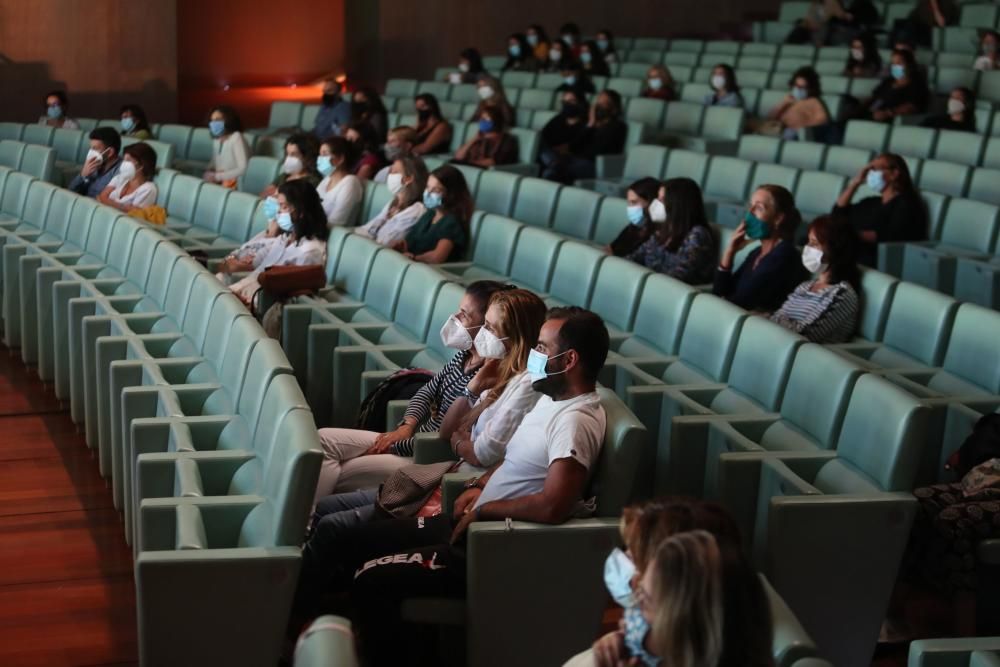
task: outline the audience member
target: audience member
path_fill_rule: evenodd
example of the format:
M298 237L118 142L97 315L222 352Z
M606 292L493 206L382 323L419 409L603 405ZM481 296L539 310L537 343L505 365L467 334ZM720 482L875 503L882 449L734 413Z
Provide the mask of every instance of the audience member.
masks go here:
M901 40L905 40L928 48L932 46L932 32L934 28L942 28L956 23L959 17L958 7L954 0L920 0L907 18L897 20L890 34L890 43L895 43Z
M353 146L354 163L351 167L351 172L363 181L370 180L377 174L384 164L381 153L378 148L379 142L375 128L368 121L358 121L351 124L344 132L344 136Z
M508 132L501 109L488 105L482 106L478 122L479 131L456 151L453 162L484 168L516 163L518 158L518 140Z
M588 106L586 96L575 89L567 89L560 93L561 107L559 113L548 121L541 131L541 146L539 156L542 177L551 180L558 180L562 177L559 172L560 162L570 155L571 149L587 127Z
M158 190L153 180L156 173L156 153L148 144L141 142L129 145L122 150L123 157L117 173L97 198L101 203L112 206L126 213L135 208L143 208L156 203Z
M423 93L416 96L414 104L418 119L415 142L413 153L419 156L448 152L451 144L453 133L453 126L443 118L439 104L435 96L429 93Z
M775 185L763 185L753 192L749 209L740 225L731 236L715 275L713 293L747 310L770 313L778 309L788 296L803 279L805 275L800 256L794 245L795 232L801 222L801 215L797 209L792 194L785 188ZM760 245L749 253L737 269L734 265L736 253L753 241L759 241Z
M66 115L69 106L68 99L64 91L56 90L47 94L45 98L46 110L46 114L38 119L39 124L57 128L70 129L79 129L79 125L76 120L71 118Z
M80 173L71 180L67 188L79 194L95 198L105 190L117 173L120 166L121 139L117 131L110 127L98 127L89 133L90 148L86 156L85 161Z
M591 108L586 125L567 146L564 150L555 150L549 157L553 160L544 166L544 177L562 183L571 184L580 179L593 178L596 174L596 160L598 155L619 154L623 152L629 127L621 119L622 108L620 95L614 90L605 90L598 94ZM570 113L579 113L574 108Z
M859 311L860 273L857 262L858 237L855 229L846 218L825 214L815 219L809 227L808 242L802 253L802 266L815 277L798 286L779 309L770 316L771 320L803 336L812 342L822 344L842 343L851 341L857 326Z
M530 26L526 32L526 41L531 48L537 61L541 64L547 63L548 59L548 53L550 46L550 41L546 31L543 26L535 24Z
M245 174L249 162L250 150L242 133L242 125L239 117L234 109L228 106L217 106L210 111L209 128L213 138L213 153L203 177L207 181L234 187L240 177Z
M817 46L821 46L827 43L831 20L847 20L850 16L846 11L840 0L811 0L805 17L799 20L786 39L786 43L793 44L802 44L811 43Z
M120 111L121 125L121 136L133 138L140 141L146 141L153 138L150 126L144 111L140 106L132 104L128 104L121 107Z
M717 64L713 69L710 85L714 91L705 96L703 103L707 106L716 106L740 108L744 108L744 100L737 82L735 72L729 64Z
M539 61L537 60L524 35L520 33L514 33L509 36L507 50L508 57L503 66L501 71L517 71L534 72L539 69Z
M505 127L514 127L516 122L516 113L506 96L503 86L499 79L489 76L481 76L477 82L477 91L480 101L469 122L478 123L481 118L483 108L491 106L499 109Z
M845 77L866 78L872 78L880 76L882 69L882 60L879 53L874 33L865 31L851 41L849 55L843 73Z
M386 180L387 185L392 197L375 217L364 225L357 228L354 232L366 236L385 246L391 246L395 243L404 239L409 230L426 211L422 200L428 176L426 167L420 157L402 157L393 162Z
M644 177L632 183L626 193L626 213L627 223L623 229L605 250L611 254L624 257L633 254L651 237L656 226L666 222L666 208L658 198L662 183L653 177Z
M351 112L350 125L355 128L359 122L367 122L373 128L376 148L385 141L388 128L387 111L380 97L373 87L363 86L354 91L350 108Z
M860 35L868 31L880 29L881 23L881 18L878 10L872 0L853 0L849 6L845 4L846 12L845 16L830 18L827 22L826 38L825 43L831 45L849 44Z
M631 260L653 270L689 284L704 284L712 281L716 258L716 241L706 219L701 189L695 181L687 177L669 179L660 187L656 210L663 208L663 220L658 222L651 219L652 234L638 248L626 257Z
M912 181L907 164L901 156L889 152L878 156L861 170L848 184L837 200L832 213L845 216L859 233L860 243L858 257L860 263L874 268L878 266L878 242L917 241L926 239L928 232L928 215L925 205ZM861 184L866 184L876 195L852 203L855 195Z
M871 119L880 122L892 122L897 116L919 113L926 109L929 93L925 78L920 74L913 52L905 49L895 49L892 53L889 77L884 79L872 92L872 96L865 104Z
M994 30L983 30L980 42L981 55L975 60L974 67L976 70L985 71L1000 69L1000 40L1000 33Z
M563 25L560 29L561 40L570 50L574 58L578 58L582 44L581 33L577 23L569 22Z
M417 142L417 134L414 128L407 126L400 126L390 130L383 151L383 155L388 163L376 174L372 180L377 183L385 183L392 163L401 157L413 155L413 149Z
M571 47L562 40L557 40L550 45L548 52L548 59L542 69L547 72L560 72L565 69L572 66L576 60Z
M797 70L789 80L790 92L777 106L768 112L769 123L765 123L758 128L761 133L775 136L779 135L786 139L795 140L799 138L801 130L823 126L832 121L826 106L822 99L819 76L812 67L806 66Z
M601 50L596 41L592 40L588 40L581 45L579 56L579 60L582 70L589 76L602 76L606 77L610 76L610 70L607 62L604 58Z
M462 260L470 238L469 225L474 206L473 200L462 172L452 165L441 165L429 175L423 197L423 203L427 211L408 232L404 240L393 245L394 249L419 262L434 264Z
M458 71L449 74L448 79L451 84L473 84L477 81L479 77L487 73L483 64L482 58L478 50L474 48L466 48L461 51L459 55Z
M933 115L927 118L921 123L921 127L962 131L976 133L976 98L974 93L971 89L964 87L958 87L953 90L948 99L946 113Z
M308 182L315 188L322 178L316 170L316 160L318 153L318 141L311 135L303 133L298 133L290 136L285 142L285 159L282 164L281 172L272 184L260 196L265 197L275 196L280 187L287 182L302 179Z
M345 127L350 123L352 116L352 110L351 103L341 97L342 84L333 78L328 78L323 81L321 104L316 116L312 132L317 139L322 139L332 136L339 136Z
M618 62L618 56L615 45L612 31L606 29L598 32L595 41L597 46L604 61L610 65Z
M330 137L321 142L316 168L323 177L317 188L328 226L353 226L355 219L364 196L364 186L357 176L350 173L352 147L344 137Z
M665 65L654 65L649 68L642 93L642 97L657 99L669 102L675 100L677 96L676 92L675 83L671 73Z
M589 95L594 93L596 89L587 72L577 63L569 64L560 73L563 78L563 83L556 88L556 92L562 92L568 90L573 90L583 95Z

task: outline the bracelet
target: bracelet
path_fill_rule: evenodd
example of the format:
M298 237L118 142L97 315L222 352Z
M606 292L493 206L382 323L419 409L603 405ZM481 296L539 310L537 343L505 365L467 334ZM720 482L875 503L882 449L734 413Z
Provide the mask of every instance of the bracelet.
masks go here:
M478 401L480 397L480 394L475 394L466 387L461 394L466 397L470 402L474 403Z

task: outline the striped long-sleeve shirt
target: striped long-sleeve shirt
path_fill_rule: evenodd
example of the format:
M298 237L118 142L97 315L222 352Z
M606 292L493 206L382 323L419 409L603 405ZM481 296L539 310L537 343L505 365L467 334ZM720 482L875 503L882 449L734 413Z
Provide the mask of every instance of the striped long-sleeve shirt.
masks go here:
M444 417L454 400L461 395L469 382L479 370L479 365L466 372L465 367L471 351L460 351L426 384L411 398L404 416L417 421L416 432L433 432L438 430ZM390 449L391 453L401 456L413 456L414 444L412 438L397 442Z
M770 320L802 335L812 342L821 343L839 343L849 341L853 335L857 325L859 306L858 296L853 287L846 281L831 285L819 291L812 291L815 280L801 283L787 299L780 309L771 316Z

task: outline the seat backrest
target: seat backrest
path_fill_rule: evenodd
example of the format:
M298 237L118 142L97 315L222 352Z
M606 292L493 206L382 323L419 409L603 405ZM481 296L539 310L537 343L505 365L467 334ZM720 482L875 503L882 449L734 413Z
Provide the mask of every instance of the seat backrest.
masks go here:
M170 191L166 208L170 216L186 221L192 220L203 181L192 176L181 174L174 178Z
M781 164L803 170L821 170L826 158L827 146L819 143L803 141L788 141L783 144L780 160Z
M273 157L256 155L249 159L246 172L239 180L239 190L256 196L273 182L277 176L280 165L279 161Z
M120 274L124 275L133 249L136 237L141 228L139 223L132 218L119 214L119 218L115 223L111 236L106 259L107 265L116 270Z
M428 334L428 327L433 325L430 320L437 295L445 281L433 267L422 264L411 264L404 275L393 320L398 325L411 332L415 340L424 340Z
M267 336L255 318L247 316L245 309L242 314L237 314L228 325L224 346L221 350L221 357L209 357L218 370L219 379L228 391L238 409L249 367L250 358L254 348L260 341L266 340ZM219 299L225 309L231 303L228 299ZM213 315L213 322L216 326L210 328L215 329L218 325ZM220 317L219 321L225 318Z
M545 228L550 227L562 185L544 179L528 177L521 180L517 191L517 195L512 215L514 219L527 225Z
M28 144L47 146L51 143L52 137L54 133L54 128L49 126L37 124L26 124L22 133L21 141Z
M219 231L224 209L231 190L214 184L207 183L202 186L198 196L197 203L192 221L195 226L208 231L215 232Z
M602 517L619 517L625 506L634 501L648 496L652 483L652 444L647 430L638 419L611 390L602 388L598 390L605 413L606 423L604 441L589 484L588 496L595 496L597 500L596 515Z
M862 374L862 370L847 359L833 351L812 343L808 343L799 347L785 388L780 410L781 417L810 435L823 449L835 447L850 395L855 383Z
M154 254L158 245L164 242L163 236L149 229L139 229L136 234L131 253L129 257L127 267L123 273L125 278L136 286L140 291L144 290L153 264Z
M0 141L0 165L15 170L19 169L23 153L27 145L19 141L5 140Z
M73 209L80 197L68 190L56 188L50 201L46 215L45 226L46 231L63 240L71 242L76 247L82 247L82 244L76 242L76 238L70 239L70 228Z
M704 182L710 156L704 153L682 149L671 150L663 178L664 180L683 177L690 178L700 185Z
M941 233L941 241L948 245L987 254L992 251L997 236L998 220L998 208L994 205L972 200L953 198L947 207ZM994 182L994 189L1000 189L1000 183Z
M866 374L859 378L853 390L837 445L837 458L848 463L884 491L910 492L914 487L923 452L927 429L927 410L917 399L885 379L872 374ZM852 486L850 476L842 474L843 470L840 466L824 466L815 477L814 484L820 490L829 493L861 492L862 488Z
M391 320L396 306L405 273L411 264L405 257L397 252L377 252L373 262L364 294L364 300L368 307L381 315L387 320Z
M23 132L25 126L21 123L7 122L0 122L0 140L22 141L21 140Z
M742 309L729 302L712 295L704 294L695 297L686 320L679 348L679 356L687 364L699 370L715 382L725 382L728 376L740 332L747 315Z
M983 168L977 168L973 172L967 195L969 199L986 202L995 206L1000 205L1000 190L997 186L1000 181L1000 170Z
M25 149L20 166L20 170L44 181L52 181L55 165L56 155L55 150L47 146L33 145L28 145Z
M183 322L190 304L192 292L197 278L205 273L203 267L196 261L188 256L185 256L176 261L170 276L170 281L164 302L164 311L176 322L178 329Z
M416 93L418 82L413 79L397 79L393 78L386 81L385 95L393 97L413 98Z
M87 237L86 252L102 259L107 257L112 234L114 229L122 217L120 212L109 207L100 206L94 211L89 233Z
M232 327L237 319L250 317L249 312L236 296L230 292L221 294L214 302L204 340L200 350L201 354L211 362L216 371L218 380L225 388L234 408L239 395L240 383L243 378L243 368L223 368L224 358L229 346Z
M49 229L46 224L49 206L56 189L53 185L40 180L31 182L25 201L21 220L39 229L45 228L51 233L55 233L55 230Z
M858 173L874 157L875 152L869 149L843 146L830 146L827 152L824 167L825 172L851 177Z
M606 197L601 201L597 218L594 224L593 231L590 237L594 243L603 246L610 244L622 231L628 223L626 215L627 200L619 197Z
M550 90L534 88L530 86L518 86L526 88L522 93L518 103L518 108L537 110L549 110L552 108L554 96L554 90ZM504 72L503 79L516 75L528 75L533 79L535 74L526 72ZM516 84L510 84L505 80L504 85L518 85Z
M970 132L950 130L939 130L938 139L933 157L938 160L973 165L979 164L985 144L985 137L981 134Z
M476 194L476 208L491 213L502 216L509 216L513 207L521 177L512 173L492 170L488 170L481 173Z
M362 299L370 274L375 257L382 249L380 245L371 240L359 235L351 234L345 238L332 284L351 297L358 300Z
M894 126L889 139L888 150L893 153L920 158L928 158L932 156L937 137L937 131L930 128L907 126Z
M644 284L632 329L633 336L654 347L667 356L677 354L688 314L697 292L687 284L663 274L654 273L648 276ZM625 341L618 350L628 357L629 342Z
M778 156L782 146L782 140L776 137L772 137L761 135L746 134L741 137L737 152L739 158L755 162L774 163L778 161Z
M625 112L625 119L629 121L640 122L652 127L659 127L664 117L666 107L666 103L662 100L651 98L634 97L628 100Z
M249 230L252 224L255 211L260 202L259 198L248 193L231 191L225 199L225 205L222 212L221 223L218 229L219 235L227 239L242 243L248 240L250 236Z
M18 219L22 217L30 188L35 178L29 174L18 172L13 172L8 175L4 186L3 197L0 201L0 212Z
M270 444L259 437L260 432L273 429L279 415L294 407L305 407L306 403L291 372L291 368L279 343L266 337L257 341L249 357L246 374L238 400L238 413L246 419L254 436L254 448L266 457ZM275 395L271 386L278 377L289 376L280 382L287 384L286 395L283 399Z
M620 257L608 257L601 264L591 299L587 306L592 311L597 313L608 323L624 331L631 330L640 295L645 281L651 274L649 270L635 263Z
M572 187L564 187L560 191L551 225L554 231L585 241L591 238L598 213L603 198L601 194L580 188Z
M564 243L560 248L550 284L549 293L564 304L582 306L590 302L599 267L606 256L600 249L576 243Z
M885 344L902 351L929 366L939 366L943 358L958 303L951 297L909 282L901 282L896 288L882 340Z
M952 197L964 197L966 192L972 169L970 166L935 160L925 160L922 165L918 182L921 189L948 195Z
M672 102L667 105L663 126L666 131L688 135L697 135L700 131L705 112L705 106L687 102Z
M798 169L783 165L758 163L754 169L748 190L748 196L761 186L766 184L779 185L793 192L800 173Z
M669 151L664 146L644 145L637 145L628 150L623 171L623 178L633 180L651 176L655 178L663 173Z
M524 226L516 220L495 215L487 214L482 221L477 236L472 255L473 263L480 267L486 268L505 277L508 274L518 236Z
M776 411L780 404L797 349L806 341L802 337L781 326L759 317L750 317L745 322L740 332L728 380L731 387L755 399L768 411Z
M163 124L157 136L158 141L173 145L175 150L175 157L179 159L186 159L188 148L191 138L192 132L192 128L188 126L172 124Z
M75 163L84 134L81 130L57 128L54 133L52 143L52 147L56 152L56 156L59 161L70 163Z
M800 174L795 190L795 197L796 205L803 214L810 213L829 212L846 183L846 177L819 171L805 171Z
M869 150L879 153L883 152L888 141L890 125L873 121L851 120L847 125L843 145L858 148Z
M746 112L741 108L736 108L712 106L706 109L700 132L700 136L711 139L737 141L741 136L745 122Z
M175 266L180 259L187 256L186 252L173 243L161 243L156 246L149 268L145 284L142 288L144 293L162 308L166 306L167 295L171 289L171 279Z
M753 166L751 162L738 158L717 156L711 159L705 183L704 192L706 196L744 203Z
M1000 313L969 303L960 305L956 313L942 367L947 371L977 385L990 394L1000 394L1000 345L996 345L1000 337Z
M82 250L87 247L93 215L98 208L105 208L92 199L74 195L74 202L65 238L67 243L77 250Z
M862 271L861 286L861 310L858 331L862 338L871 341L881 341L895 290L900 281L896 277L865 267Z
M530 227L523 227L518 237L509 272L510 277L516 282L522 284L535 291L544 293L548 290L549 284L555 265L559 249L564 240L559 236L549 231Z
M206 272L202 272L195 279L190 295L190 302L183 319L182 330L192 342L197 350L201 350L204 344L208 326L215 301L224 294L231 295L231 291L222 286L214 276Z

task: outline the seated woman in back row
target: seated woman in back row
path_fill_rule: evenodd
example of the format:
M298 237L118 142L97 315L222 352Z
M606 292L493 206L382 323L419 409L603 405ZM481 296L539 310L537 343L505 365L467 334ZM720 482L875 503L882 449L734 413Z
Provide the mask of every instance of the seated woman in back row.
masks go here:
M125 212L155 204L158 196L158 188L153 180L156 172L156 153L148 144L139 142L125 147L122 152L123 159L117 174L111 180L109 184L97 197L100 202Z
M841 217L826 215L815 219L810 226L807 244L802 251L802 265L815 277L800 284L779 309L771 315L770 320L806 337L811 342L822 344L850 342L857 325L859 307L860 273L857 263L857 234L849 221Z
M317 187L329 227L340 226L351 226L364 195L364 186L356 176L350 173L349 166L351 162L352 146L344 137L330 137L321 142L319 155L317 159L317 169L324 178Z
M462 172L450 165L442 165L430 174L423 196L423 204L427 210L408 232L404 240L394 243L391 247L416 261L431 264L462 260L470 238L469 226L474 206L473 200Z
M768 114L769 121L764 123L759 129L760 133L775 136L779 135L788 140L798 140L800 130L819 127L828 124L831 119L825 104L821 97L820 79L816 71L811 67L802 67L795 72L789 81L790 93L773 109Z
M392 197L375 217L367 223L355 229L355 233L363 235L374 240L381 245L390 246L405 239L411 227L416 224L426 211L423 202L423 194L426 187L428 176L425 164L419 157L400 157L391 165L387 179L387 185Z
M498 107L487 105L481 108L478 124L479 132L457 150L453 162L484 168L516 163L518 155L518 143L517 138L508 133L503 115Z

